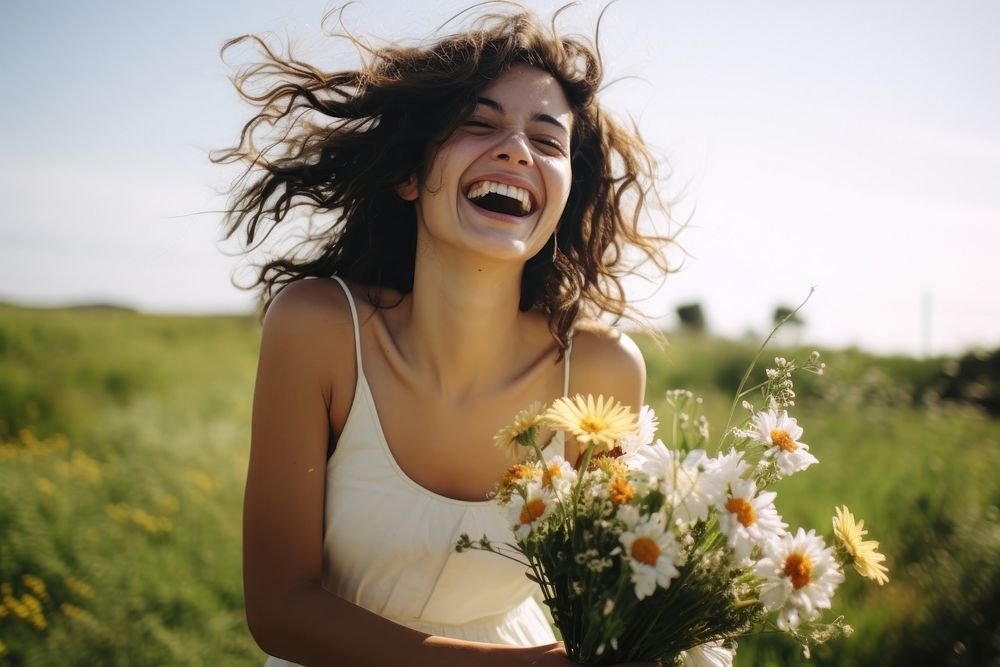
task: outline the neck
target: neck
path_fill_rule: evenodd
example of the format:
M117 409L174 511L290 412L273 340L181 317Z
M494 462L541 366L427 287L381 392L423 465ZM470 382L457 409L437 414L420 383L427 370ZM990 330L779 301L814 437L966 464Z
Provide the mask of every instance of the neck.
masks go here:
M519 309L522 268L506 263L497 263L466 257L458 259L441 257L439 252L429 256L418 251L412 292L401 315L405 319L396 336L400 351L414 370L431 382L442 395L466 397L487 391L510 375L517 354L523 347L522 314Z

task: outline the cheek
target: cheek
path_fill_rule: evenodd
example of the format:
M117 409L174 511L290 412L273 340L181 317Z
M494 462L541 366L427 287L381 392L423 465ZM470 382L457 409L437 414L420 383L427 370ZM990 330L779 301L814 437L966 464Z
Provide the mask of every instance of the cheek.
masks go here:
M423 195L432 197L441 194L441 189L447 182L449 165L454 156L454 147L446 142L439 147L429 161L423 184Z
M568 198L572 184L572 171L569 164L556 166L551 172L549 179L549 194L553 201L557 201L561 204L565 204Z

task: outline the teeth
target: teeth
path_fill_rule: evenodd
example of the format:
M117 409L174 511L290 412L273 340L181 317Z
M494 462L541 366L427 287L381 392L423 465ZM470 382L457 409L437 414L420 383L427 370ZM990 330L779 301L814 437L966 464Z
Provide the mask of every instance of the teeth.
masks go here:
M493 181L481 181L473 185L466 194L469 199L476 199L485 196L486 194L493 193L519 200L523 211L528 212L531 208L531 198L530 194L526 189Z

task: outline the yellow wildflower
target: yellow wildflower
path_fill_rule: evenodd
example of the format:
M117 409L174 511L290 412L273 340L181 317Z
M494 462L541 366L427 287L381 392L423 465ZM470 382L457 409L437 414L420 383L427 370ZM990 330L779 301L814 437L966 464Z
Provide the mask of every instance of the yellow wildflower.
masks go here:
M79 450L74 450L72 456L69 471L71 475L85 480L91 483L97 483L101 481L103 473L99 462L85 453Z
M846 506L836 508L836 516L832 518L833 529L836 536L853 561L854 566L858 573L865 577L875 581L881 586L888 582L887 569L882 563L886 556L876 551L879 545L877 541L861 539L869 532L864 527L864 520L855 523L855 518Z
M72 577L67 577L65 580L66 587L75 594L85 599L93 599L94 591L92 587L84 582Z
M20 601L15 598L11 595L5 594L2 599L5 606L10 611L17 617L23 620L28 618L30 615L30 610Z
M595 399L591 394L585 398L579 394L574 397L558 399L546 413L544 419L547 424L556 429L563 429L571 433L582 446L594 445L596 453L612 449L618 440L636 429L636 418L629 408L618 403L611 397L605 399L602 395Z
M36 596L43 601L48 599L46 587L43 580L34 575L27 574L22 577L23 584Z
M534 478L540 476L543 472L534 464L527 463L513 465L503 474L498 485L497 494L500 499L502 504L506 504L510 499L516 485L523 480Z
M499 448L505 451L512 458L519 458L521 453L519 448L529 446L536 429L542 419L543 406L541 402L535 401L525 409L520 411L514 418L513 422L499 430L494 437L494 444Z
M42 608L40 601L34 596L29 593L24 593L21 597L21 601L31 614L37 614L41 612Z
M165 517L157 517L150 514L144 510L134 507L131 511L131 518L132 522L149 532L154 534L162 532L168 532L172 530L173 526L171 520Z
M121 523L129 519L130 509L128 505L124 503L116 503L114 504L110 504L106 506L106 511L109 517L115 521Z
M215 493L218 485L215 479L205 471L194 468L185 468L182 472L204 495L211 495Z
M635 490L629 482L627 478L619 476L615 476L611 481L609 485L609 498L613 504L623 505L630 502L635 495Z
M180 503L176 496L158 489L155 489L153 495L154 501L161 509L169 514L174 514L178 512L180 508Z
M628 467L617 458L610 456L602 456L593 457L589 467L591 471L600 469L610 478L619 477L626 477L628 473Z
M87 611L75 605L63 602L60 606L60 611L66 616L75 620L89 620L91 617Z

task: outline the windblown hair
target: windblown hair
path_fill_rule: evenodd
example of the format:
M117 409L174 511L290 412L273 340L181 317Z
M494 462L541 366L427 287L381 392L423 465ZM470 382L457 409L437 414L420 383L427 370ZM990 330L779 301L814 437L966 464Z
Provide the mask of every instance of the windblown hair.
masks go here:
M643 234L639 225L644 208L663 205L657 193L657 163L636 131L620 125L603 112L596 97L604 75L599 50L580 38L560 37L554 28L542 29L531 14L521 7L514 13L482 15L469 30L443 38L427 47L369 46L347 33L333 36L353 43L361 55L359 70L327 72L273 49L259 36L247 35L226 42L221 52L242 43L256 47L264 61L241 70L232 80L241 96L260 110L243 128L238 145L212 155L213 162L246 164L244 175L234 183L225 222L227 240L242 230L248 250L254 248L294 211L308 213L310 231L295 254L263 263L252 289L260 286L263 309L285 285L305 277L337 275L369 287L372 301L383 308L382 288L390 288L403 295L412 291L417 231L414 204L399 197L396 188L415 175L421 183L437 148L474 109L477 93L515 65L528 65L548 72L559 82L573 112L571 147L572 186L555 235L525 264L519 308L545 312L553 336L565 349L573 325L581 315L628 315L621 279L640 261L652 260L664 275L668 270L664 250L669 238ZM624 257L628 246L641 251L630 259Z

